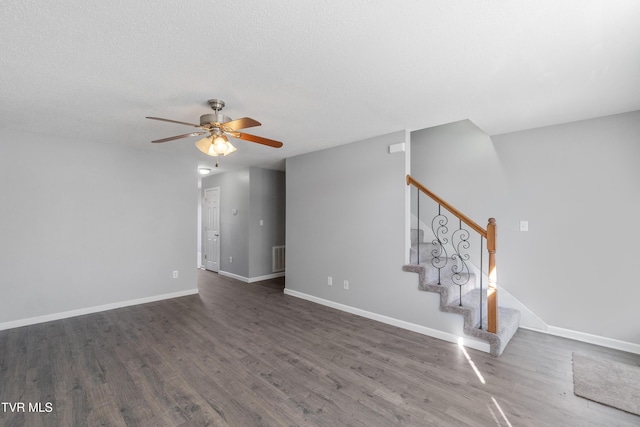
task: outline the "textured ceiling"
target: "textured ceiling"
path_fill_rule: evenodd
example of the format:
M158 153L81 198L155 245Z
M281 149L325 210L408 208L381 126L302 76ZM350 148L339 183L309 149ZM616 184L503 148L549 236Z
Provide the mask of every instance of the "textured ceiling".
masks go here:
M123 0L83 1L2 0L0 18L0 127L38 132L90 142L117 143L195 156L204 164L211 161L192 146L197 137L154 145L148 141L189 132L189 127L144 119L150 115L197 123L201 114L211 113L206 100L221 97L227 105L223 112L232 118L251 117L263 123L249 133L283 141L286 147L277 150L237 140L238 152L221 160L221 170L252 165L272 167L283 158L398 130L420 129L468 118L491 135L640 109L640 2L635 0L426 1L326 0L317 2L240 0L138 1Z

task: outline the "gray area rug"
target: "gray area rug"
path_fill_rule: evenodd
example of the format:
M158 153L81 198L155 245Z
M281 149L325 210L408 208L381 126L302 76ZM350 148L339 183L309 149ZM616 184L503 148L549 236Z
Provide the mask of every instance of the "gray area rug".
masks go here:
M602 359L578 353L573 353L573 369L574 393L579 396L635 414L640 415L640 367Z

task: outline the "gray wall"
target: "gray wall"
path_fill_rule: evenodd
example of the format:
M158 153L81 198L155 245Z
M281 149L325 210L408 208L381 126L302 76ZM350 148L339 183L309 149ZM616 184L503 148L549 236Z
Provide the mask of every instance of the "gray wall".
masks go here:
M633 343L640 344L640 334L637 304L640 294L635 265L640 256L640 228L633 225L640 216L640 111L496 136L488 140L478 136L465 138L464 125L459 123L412 133L413 166L418 156L427 167L419 171L412 166L413 173L436 192L450 197L480 219L495 215L498 222L498 282L549 325ZM450 159L460 159L464 167L456 168L460 177L447 176L445 165L461 164ZM529 220L529 232L518 232L519 220Z
M437 294L418 291L417 274L403 272L407 247L406 235L408 224L406 212L407 190L405 176L408 170L405 153L388 154L388 145L407 141L408 134L402 131L287 159L287 265L286 286L288 290L377 314L458 335L462 333L462 317L440 312L438 308L439 298ZM342 284L345 279L350 281L350 290L344 290ZM327 284L327 276L333 277L333 287Z
M249 250L250 268L250 277L258 277L272 274L272 246L285 245L285 217L286 201L285 172L252 167L250 171L250 218L249 222L250 242ZM263 225L259 225L262 219Z
M20 320L172 293L198 289L193 261L195 256L197 189L197 165L194 161L148 150L137 150L116 145L98 144L66 140L49 136L0 129L0 323ZM172 279L172 270L179 270L179 278Z
M272 246L285 244L285 172L252 167L242 170L213 175L202 179L202 189L220 187L220 222L221 253L220 270L248 279L272 274ZM232 214L233 209L237 209L237 215ZM229 262L229 257L233 257L233 263ZM264 225L260 226L261 218Z

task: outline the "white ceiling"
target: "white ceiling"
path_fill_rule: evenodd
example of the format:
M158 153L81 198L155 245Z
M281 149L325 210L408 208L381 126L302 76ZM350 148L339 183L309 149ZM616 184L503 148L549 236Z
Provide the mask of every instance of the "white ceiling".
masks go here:
M227 105L223 112L234 119L246 116L262 121L262 126L248 132L285 142L280 150L233 140L239 151L221 160L221 171L251 165L273 167L287 157L402 129L415 130L468 118L491 135L640 109L640 1L544 0L514 1L498 0L436 1L324 0L320 1L202 0L177 1L159 0L46 1L36 0L2 0L0 18L0 127L40 132L90 142L113 143L196 156L202 164L213 162L194 148L196 137L152 145L150 140L186 133L192 128L144 119L148 115L197 123L201 114L211 113L206 100L221 97Z

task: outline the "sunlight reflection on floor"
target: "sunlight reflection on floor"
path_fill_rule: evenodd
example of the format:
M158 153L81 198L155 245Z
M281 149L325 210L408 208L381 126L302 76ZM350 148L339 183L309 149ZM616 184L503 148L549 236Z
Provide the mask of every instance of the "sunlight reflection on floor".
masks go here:
M492 396L491 398L496 407L500 413L502 417L505 421L509 427L513 427L506 416L506 415L498 403L496 399Z
M484 385L486 382L484 378L474 362L473 361L464 346L464 340L461 336L458 339L458 344L465 357L474 371L480 382ZM491 397L492 401L495 406L503 419L509 427L513 427L509 421L506 415L497 401L492 395ZM498 418L495 413L492 409L490 405L488 405L488 408L497 425L500 426L501 424Z
M458 343L459 347L462 351L476 375L482 384L486 384L486 382L484 378L473 361L470 357L465 347L464 346L464 339L461 337L458 338Z

